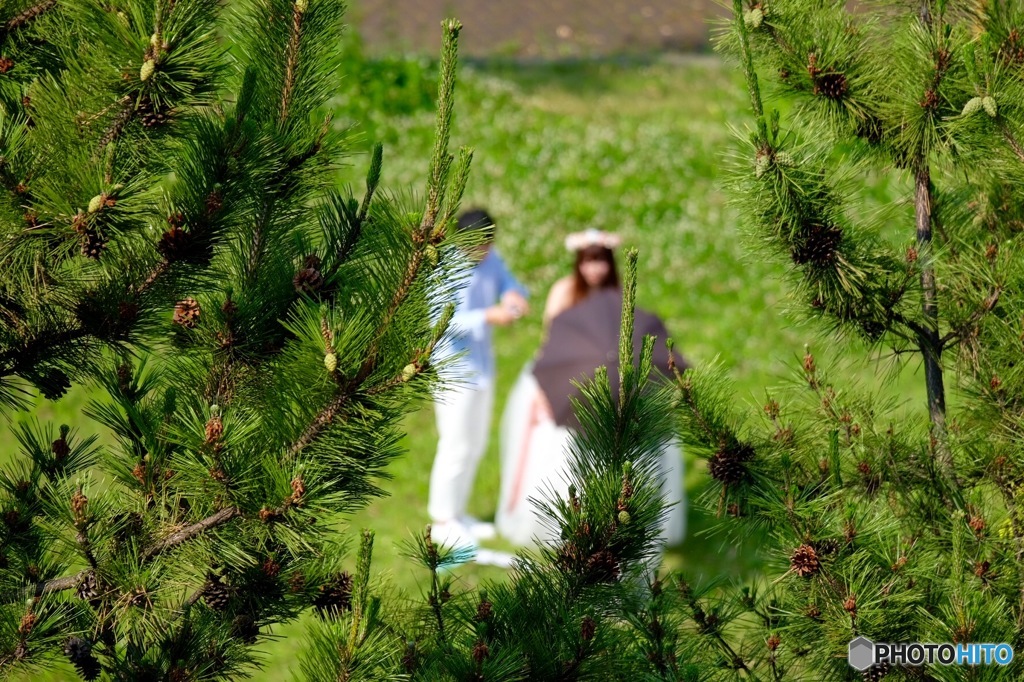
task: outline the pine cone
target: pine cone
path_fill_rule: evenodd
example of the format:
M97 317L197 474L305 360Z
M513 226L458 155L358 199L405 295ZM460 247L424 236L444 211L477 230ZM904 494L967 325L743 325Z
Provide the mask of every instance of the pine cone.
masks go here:
M820 568L820 563L815 549L811 545L803 544L795 550L791 556L791 567L800 577L809 577L819 572Z
M62 397L71 386L70 380L64 372L58 369L48 369L40 376L36 377L34 383L44 397L49 400L56 400Z
M1024 64L1024 39L1018 29L1014 28L1009 33L1006 39L1000 48L999 54L1007 63L1014 64Z
M474 619L477 622L481 622L489 620L492 616L493 610L493 604L484 597L483 597L478 605L478 609Z
M101 668L99 662L92 653L92 646L90 642L78 636L73 636L67 642L64 648L64 653L75 667L81 677L86 680L94 680L99 676Z
M211 445L217 442L223 435L223 422L219 416L212 416L207 422L205 426L205 442L207 445Z
M594 636L596 632L597 623L591 616L587 615L582 619L580 629L580 636L583 641L590 641Z
M196 327L199 322L201 311L199 304L194 298L188 297L178 302L175 307L172 321L176 324L189 329Z
M822 556L827 556L836 553L839 549L839 541L834 538L828 538L812 543L812 546L817 553Z
M341 572L322 585L317 595L313 600L313 604L317 611L317 615L324 619L331 617L337 617L341 612L348 611L351 607L352 577L346 572Z
M486 643L482 640L477 640L474 645L472 652L472 656L473 660L480 664L489 656L489 649Z
M741 443L732 446L722 445L708 461L708 471L712 477L727 486L738 484L747 478L748 472L744 463L753 457L754 451L749 445Z
M262 565L261 569L264 575L269 578L276 578L280 573L281 569L281 565L272 558L267 558Z
M70 448L65 435L62 434L61 437L51 443L51 448L55 461L59 463L67 457L70 453Z
M176 226L172 226L161 237L156 247L158 252L168 261L172 262L182 260L187 253L191 242L190 234Z
M744 22L749 28L756 30L762 25L764 18L764 12L760 7L756 7L751 10L746 11L743 16Z
M233 634L247 644L254 644L260 633L259 625L251 615L245 614L239 614L232 622L232 630Z
M101 595L101 587L97 578L93 571L89 571L84 576L78 586L76 592L77 597L82 600L87 601L94 606L98 605Z
M812 223L803 225L793 241L791 256L793 261L798 265L810 264L821 268L830 266L836 262L838 248L842 240L843 232L841 228L830 223L824 224Z
M218 212L223 207L223 197L220 191L215 189L207 195L205 202L206 211L208 216L212 216Z
M840 100L847 94L849 88L847 78L843 73L835 72L819 72L812 77L814 83L813 94L820 95L833 100Z
M923 98L919 103L921 107L927 110L932 111L938 108L940 101L939 96L933 88L928 88L925 93Z
M982 107L990 117L995 118L998 114L997 102L990 96L982 97Z
M232 593L232 587L222 582L220 577L209 573L203 589L202 598L208 607L215 611L222 611L226 609L230 600Z
M965 117L971 116L978 112L982 107L982 98L976 96L967 101L962 110L961 115Z
M599 582L611 582L618 579L620 571L618 561L614 554L608 550L601 550L591 555L588 560L586 568L592 580Z
M161 125L167 122L168 116L165 109L157 107L148 95L143 97L138 107L138 113L144 127L151 128Z
M82 232L81 249L82 255L95 260L99 259L105 246L105 241L94 228L84 228Z
M315 255L308 255L305 260L304 265L293 278L293 284L296 291L302 293L312 293L318 290L322 287L324 280L320 270L321 260Z

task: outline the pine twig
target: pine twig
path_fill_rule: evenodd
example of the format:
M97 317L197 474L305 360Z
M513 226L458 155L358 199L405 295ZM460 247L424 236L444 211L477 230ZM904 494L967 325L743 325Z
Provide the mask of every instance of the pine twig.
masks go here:
M1013 134L1008 125L1002 122L1000 129L1005 139L1014 153L1020 161L1024 162L1024 146Z
M52 8L57 4L57 0L42 0L44 1L26 9L11 19L6 26L7 32L18 30L37 18L44 13Z
M301 44L301 34L303 15L299 3L293 3L292 24L289 41L286 50L285 76L282 94L279 122L284 123L288 116L293 93L298 65L298 55Z
M100 139L97 154L101 153L109 144L117 138L132 119L137 110L136 104L129 95L126 95L118 101L118 110L110 124Z
M437 569L437 546L432 537L432 527L428 525L425 531L425 545L432 560L430 564L431 578L431 583L428 600L438 628L438 635L441 642L446 644L446 633L442 607L442 598Z
M322 431L333 421L334 417L338 414L349 398L348 394L343 390L321 410L287 451L287 458L293 458L317 439Z
M429 236L433 230L437 216L442 204L452 158L448 151L454 108L454 94L458 41L458 36L462 26L457 20L442 21L443 37L441 71L438 90L437 118L434 150L432 156L428 181L427 203L421 223L420 232L421 236Z
M982 320L997 304L1002 292L1002 288L996 285L983 302L982 308L974 311L968 320L958 329L950 331L940 339L941 346L944 347L952 340L963 337L969 329Z
M371 203L380 181L382 168L383 145L379 142L374 145L371 156L371 161L366 180L366 190L357 214L357 225L360 226L365 222Z
M9 594L2 600L7 603L29 596L37 598L43 595L75 588L89 571L85 569L73 575L49 580L31 585L16 595Z
M242 515L242 511L236 507L229 507L219 511L200 521L184 528L155 543L141 553L141 560L145 562L151 560L161 553ZM44 594L62 591L77 587L88 570L83 570L71 576L62 577L39 583L29 587L25 592L31 595L40 596ZM8 602L21 597L13 597L9 594L3 601Z
M764 118L763 105L757 75L753 63L752 51L749 44L749 38L744 20L743 0L733 0L734 21L739 38L743 57L742 64L753 111L758 122L759 130L764 136L767 128Z
M211 529L224 524L233 519L242 515L242 511L236 507L228 507L213 514L198 522L184 528L159 541L145 550L141 556L143 561L149 560L161 553L197 536Z

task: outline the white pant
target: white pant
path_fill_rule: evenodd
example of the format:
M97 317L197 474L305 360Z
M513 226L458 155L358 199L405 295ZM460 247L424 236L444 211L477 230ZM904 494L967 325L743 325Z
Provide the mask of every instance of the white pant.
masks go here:
M476 386L458 386L441 394L435 404L436 421L439 437L437 451L431 472L428 508L428 513L433 521L438 522L457 518L465 513L479 463L487 447L494 396L494 387L492 382Z

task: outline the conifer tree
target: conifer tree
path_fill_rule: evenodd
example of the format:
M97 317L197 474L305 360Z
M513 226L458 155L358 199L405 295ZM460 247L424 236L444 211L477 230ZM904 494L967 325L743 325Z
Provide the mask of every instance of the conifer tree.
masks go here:
M429 358L449 321L451 288L464 244L447 236L467 178L472 153L449 154L458 22L445 21L436 138L422 201L381 190L382 148L374 148L365 187L357 193L337 190L334 170L347 147L323 108L335 82L343 6L341 0L242 0L226 6L214 0L19 0L2 4L0 26L0 406L16 423L17 443L6 444L10 463L0 476L0 671L39 671L66 657L84 679L169 680L231 678L250 672L268 628L310 610L325 617L363 602L341 562L349 542L338 530L339 519L381 492L375 481L400 450L400 419L436 380ZM18 417L36 398L56 400L75 382L95 388L87 414L113 437L111 448L79 435L76 425L37 424Z
M745 77L754 124L733 184L736 201L754 238L788 264L794 304L823 335L832 353L807 348L791 387L770 391L758 415L736 407L725 373L714 365L677 376L683 431L690 448L706 458L713 486L704 504L722 517L721 530L758 538L770 571L744 590L681 582L689 630L701 643L692 650L709 679L827 680L882 679L1007 679L1020 677L1020 666L872 668L861 674L847 665L847 642L858 636L890 642L1009 642L1019 652L1024 644L1024 538L1021 514L1021 371L1024 269L1021 262L1024 162L1024 5L1013 0L882 2L850 8L846 2L790 0L735 0L733 17L719 39L721 50L737 61ZM859 356L863 345L914 377L927 401L906 403L890 381L863 388L848 378L841 367ZM894 195L890 206L873 207L866 197L879 184ZM784 99L789 113L781 115L774 98Z

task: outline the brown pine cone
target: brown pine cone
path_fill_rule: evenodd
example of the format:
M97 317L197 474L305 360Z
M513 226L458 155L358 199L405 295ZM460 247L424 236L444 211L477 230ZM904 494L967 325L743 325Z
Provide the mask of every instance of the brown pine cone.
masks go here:
M820 571L820 563L815 549L811 545L803 544L795 550L791 556L791 567L800 577L809 577L814 575Z
M178 302L175 306L173 317L174 323L188 329L195 328L199 323L201 311L198 303L194 298L188 297Z
M312 600L318 616L322 618L335 617L342 612L347 611L351 608L352 576L346 572L341 572L322 585L317 596Z

